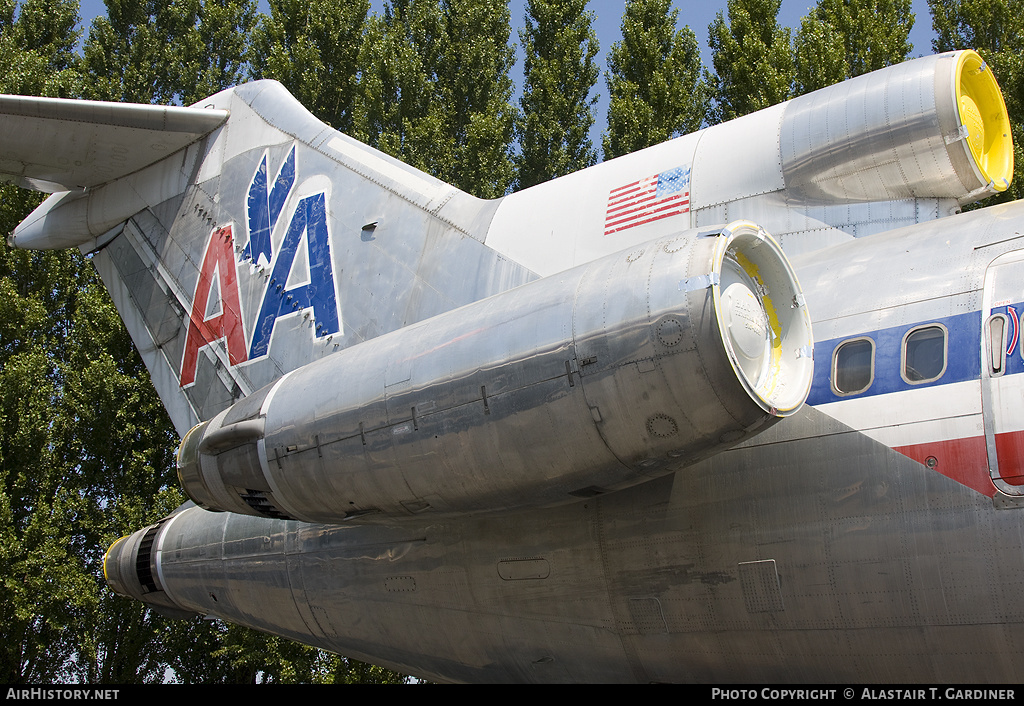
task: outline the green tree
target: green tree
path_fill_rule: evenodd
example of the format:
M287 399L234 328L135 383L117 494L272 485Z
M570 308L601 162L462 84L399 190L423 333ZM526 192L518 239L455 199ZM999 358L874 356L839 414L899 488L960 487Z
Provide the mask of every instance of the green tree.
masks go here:
M506 0L444 0L442 4L445 22L444 54L436 72L442 112L437 117L447 116L447 120L439 120L441 153L437 161L439 168L435 175L460 188L483 198L494 198L506 194L514 181L512 143L516 112L511 102L513 86L509 73L514 62L514 49L510 42L510 17Z
M384 15L369 18L359 62L362 69L356 103L354 133L358 138L468 192L488 199L505 194L514 179L511 149L515 115L511 100L512 84L508 74L514 58L509 41L509 18L507 6L499 0L445 0L439 4L425 0L397 0L385 6Z
M178 74L176 98L184 105L192 104L216 92L249 80L251 76L249 62L250 47L249 40L256 27L256 0L188 0L177 0L189 10L182 14L186 20L191 19L191 25L175 48L174 57Z
M679 10L672 9L670 0L628 0L622 20L622 41L613 44L608 60L609 68L606 79L610 94L607 130L603 136L603 157L608 160L698 129L705 123L710 101L708 86L702 78L702 65L696 36L689 27L675 30Z
M357 62L364 25L369 7L369 0L270 0L271 16L261 15L259 30L253 44L253 73L255 77L278 79L308 109L321 120L344 132L350 132L353 126L353 103L357 82Z
M982 202L983 206L1017 199L1024 195L1024 0L929 0L935 35L932 45L934 51L939 52L962 49L976 49L992 68L1002 90L1010 120L1014 149L1014 178L1009 189Z
M332 658L325 665L327 673L325 683L342 684L400 684L409 682L410 678L393 671L377 666L335 655L331 655Z
M911 0L819 0L817 4L803 19L794 41L795 51L795 95L799 95L906 60L913 47L908 38L915 20L911 7Z
M715 73L706 76L715 98L710 114L710 122L716 123L742 116L784 101L791 98L794 68L789 29L780 27L777 21L781 0L728 0L728 22L720 11L709 27L709 41Z
M8 619L0 625L3 681L98 680L105 675L125 681L126 672L117 673L114 661L136 653L120 648L145 610L140 604L113 618L121 627L112 630L107 591L101 584L102 551L118 536L165 513L182 500L173 482L173 450L177 438L150 384L148 376L90 262L78 252L17 252L5 244L0 253L0 290L4 319L0 336L0 579L0 602ZM9 232L38 199L36 195L3 185L1 227ZM137 662L126 673L140 672Z
M384 6L384 15L372 15L367 21L358 62L362 69L355 99L353 136L412 165L425 170L429 168L432 147L424 135L423 124L430 114L436 78L431 67L438 62L442 25L440 8L436 3L396 0Z
M170 6L159 2L136 2L132 0L105 0L107 16L99 16L94 19L84 46L84 63L87 80L86 92L89 98L142 103L170 103L173 98L170 58L171 47L161 39L161 33L173 38L181 32L165 30L173 14Z
M172 461L177 437L119 317L88 258L77 252L30 252L11 249L5 242L0 247L0 478L0 636L0 680L6 683L76 681L96 683L162 682L169 674L180 681L323 681L338 671L338 658L300 645L211 620L167 621L141 603L113 595L102 582L102 555L113 541L160 518L182 502ZM0 92L75 97L82 85L77 58L77 3L48 0L29 0L17 8L11 0L0 0L0 56L11 70L0 73ZM154 68L125 64L115 85L118 96L146 101L204 91L223 74L195 67L231 66L197 58L190 83L182 86L183 75L162 74ZM0 183L0 230L8 234L40 201L42 196ZM197 34L187 37L204 57L219 43L209 14L196 17ZM119 58L147 56L135 34Z
M60 387L55 372L68 353L65 321L70 293L64 279L77 270L74 261L59 253L14 253L4 244L0 253L0 389L0 607L0 680L8 682L51 681L75 676L70 662L77 651L83 617L87 616L98 590L74 544L66 540L76 532L75 516L82 508L81 498L76 498L77 483L65 478L62 464L62 425L54 417L53 400ZM77 39L78 3L30 0L18 6L11 0L0 3L0 58L5 69L0 75L0 93L75 95L80 84L74 48ZM42 200L7 183L0 185L0 231L7 233Z
M932 15L933 27L936 37L932 42L933 51L939 52L967 48L973 48L1000 54L1016 49L1024 41L1019 32L1024 23L1024 3L1019 0L929 0L928 4Z
M0 90L5 93L59 97L77 97L81 89L81 74L76 50L80 32L77 0L27 0L18 7L14 0L0 0L0 67Z
M587 10L587 0L528 0L524 27L519 34L525 53L525 80L521 104L523 116L517 131L521 150L517 163L517 188L522 189L593 165L598 157L588 134L594 120L592 109L598 97L590 95L599 73L594 58L598 51L598 42L592 26L593 13Z
M255 0L234 0L219 2L208 0L179 0L170 4L153 0L105 0L108 14L94 19L84 49L84 60L87 77L87 95L93 99L166 104L190 104L222 89L248 80L249 37L256 25Z
M389 670L342 657L279 637L267 635L248 629L216 622L220 648L208 652L217 666L217 681L224 683L302 683L328 684L383 683L393 684L404 683L408 677ZM198 674L203 675L208 669L193 659ZM202 678L201 682L210 683L210 678Z

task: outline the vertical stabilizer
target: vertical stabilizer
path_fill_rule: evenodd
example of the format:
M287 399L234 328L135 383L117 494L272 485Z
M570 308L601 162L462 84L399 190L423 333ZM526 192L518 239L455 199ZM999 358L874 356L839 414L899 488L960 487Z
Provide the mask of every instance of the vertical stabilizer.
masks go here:
M145 106L49 101L47 117L88 141L99 135L113 145L123 130L133 161L126 167L89 180L32 165L31 149L23 149L17 165L3 166L21 185L56 185L60 188L16 230L11 242L20 247L79 247L90 253L147 365L179 434L295 369L334 352L534 279L536 275L483 245L483 235L498 203L479 200L339 133L315 119L276 82L260 81L223 92L179 112ZM153 143L161 115L178 130ZM0 120L23 123L23 115L5 115Z

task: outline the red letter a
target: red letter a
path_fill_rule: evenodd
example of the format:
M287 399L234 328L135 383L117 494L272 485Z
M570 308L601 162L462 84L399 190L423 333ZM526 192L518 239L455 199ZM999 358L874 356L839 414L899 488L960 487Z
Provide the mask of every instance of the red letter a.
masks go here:
M233 249L232 226L228 225L213 231L203 261L192 305L180 375L180 387L194 384L199 349L222 338L226 339L229 361L232 366L247 360L247 351L241 317L240 301ZM208 306L214 277L217 277L221 312L209 319L204 319Z

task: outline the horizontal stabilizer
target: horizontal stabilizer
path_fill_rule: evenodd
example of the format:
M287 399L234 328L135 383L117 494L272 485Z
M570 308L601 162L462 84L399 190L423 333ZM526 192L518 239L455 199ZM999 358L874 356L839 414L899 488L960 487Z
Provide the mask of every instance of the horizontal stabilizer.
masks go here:
M0 180L13 182L24 188L47 192L72 191L99 185L135 172L196 141L222 124L229 114L226 110L88 101L4 95L0 97Z

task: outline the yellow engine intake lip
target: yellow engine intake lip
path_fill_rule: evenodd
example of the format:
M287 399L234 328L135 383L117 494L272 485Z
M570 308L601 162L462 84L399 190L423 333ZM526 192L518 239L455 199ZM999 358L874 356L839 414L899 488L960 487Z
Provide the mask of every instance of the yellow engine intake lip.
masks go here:
M1012 177L1014 165L1013 147L1008 115L1001 91L990 68L976 51L963 51L958 58L955 76L956 100L960 124L967 131L966 142L974 163L984 181L997 191L1006 190Z

